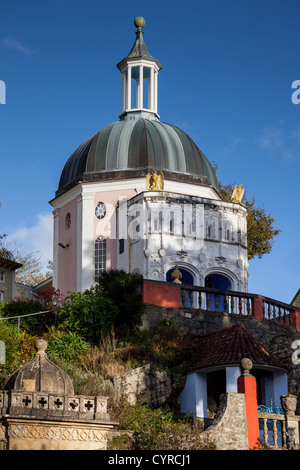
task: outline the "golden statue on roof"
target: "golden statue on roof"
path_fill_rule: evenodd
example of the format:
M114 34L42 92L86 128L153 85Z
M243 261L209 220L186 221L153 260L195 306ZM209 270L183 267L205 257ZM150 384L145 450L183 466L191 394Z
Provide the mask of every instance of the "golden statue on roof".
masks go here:
M158 175L157 170L155 170L153 174L149 173L146 176L146 187L148 191L162 191L164 188L164 176L161 170Z
M237 203L238 203L244 206L245 208L245 205L241 202L244 196L245 190L242 186L241 183L239 186L235 185L235 186L232 193L230 202Z

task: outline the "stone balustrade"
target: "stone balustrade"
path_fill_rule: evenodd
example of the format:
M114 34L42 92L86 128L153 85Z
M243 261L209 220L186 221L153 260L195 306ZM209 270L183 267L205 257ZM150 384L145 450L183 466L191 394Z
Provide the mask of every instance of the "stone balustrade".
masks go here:
M244 317L251 317L262 320L274 321L283 325L293 327L300 332L300 311L291 305L257 294L242 292L216 289L205 287L170 283L148 280L144 280L142 292L143 300L145 304L182 309L188 309L201 312L223 312Z
M64 419L96 421L108 421L110 418L107 412L107 397L99 396L73 396L54 394L43 392L17 391L11 390L4 390L0 392L0 415L24 416L37 418L50 419Z

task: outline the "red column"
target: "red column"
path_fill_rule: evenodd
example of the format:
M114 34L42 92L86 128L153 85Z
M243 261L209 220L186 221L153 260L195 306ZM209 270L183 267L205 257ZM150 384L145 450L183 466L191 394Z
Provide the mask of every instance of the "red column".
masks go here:
M292 321L292 327L293 327L298 331L300 331L300 312L298 311L293 311L292 313L291 311Z
M252 316L257 319L260 320L264 319L263 318L263 314L262 299L258 298L254 298L252 301Z
M245 395L246 416L247 422L248 436L248 440L249 450L257 450L260 448L259 439L259 425L257 403L257 388L256 381L255 377L251 376L243 375L238 378L238 393L244 393Z

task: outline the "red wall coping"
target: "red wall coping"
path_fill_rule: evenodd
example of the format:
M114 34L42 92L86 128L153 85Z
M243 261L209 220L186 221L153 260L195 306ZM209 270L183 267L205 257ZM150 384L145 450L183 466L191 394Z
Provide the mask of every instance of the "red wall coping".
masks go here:
M176 308L180 308L180 288L178 285L174 285L167 283L159 283L160 282L144 282L142 288L142 299L145 304L167 307Z

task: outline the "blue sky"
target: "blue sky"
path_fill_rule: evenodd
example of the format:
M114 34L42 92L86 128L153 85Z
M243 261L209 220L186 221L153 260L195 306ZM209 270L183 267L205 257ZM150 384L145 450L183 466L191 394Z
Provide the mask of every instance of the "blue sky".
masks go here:
M238 182L246 188L248 196L255 194L257 206L262 206L277 219L275 225L283 231L275 240L272 253L259 260L249 261L249 292L257 293L289 303L300 286L299 209L300 141L300 105L292 104L292 82L300 79L299 29L300 4L299 0L216 0L175 2L167 0L105 2L92 0L78 1L0 0L1 29L0 34L0 79L6 83L6 104L0 104L0 159L1 163L0 212L0 233L7 233L10 241L21 245L24 251L40 251L44 259L52 256L52 229L50 200L54 197L64 164L74 149L90 136L109 123L118 120L121 107L121 76L116 64L129 53L135 38L134 17L145 17L144 38L150 53L164 65L159 76L159 93L158 110L162 121L177 125L190 135L209 160L218 163L218 178L224 183Z

